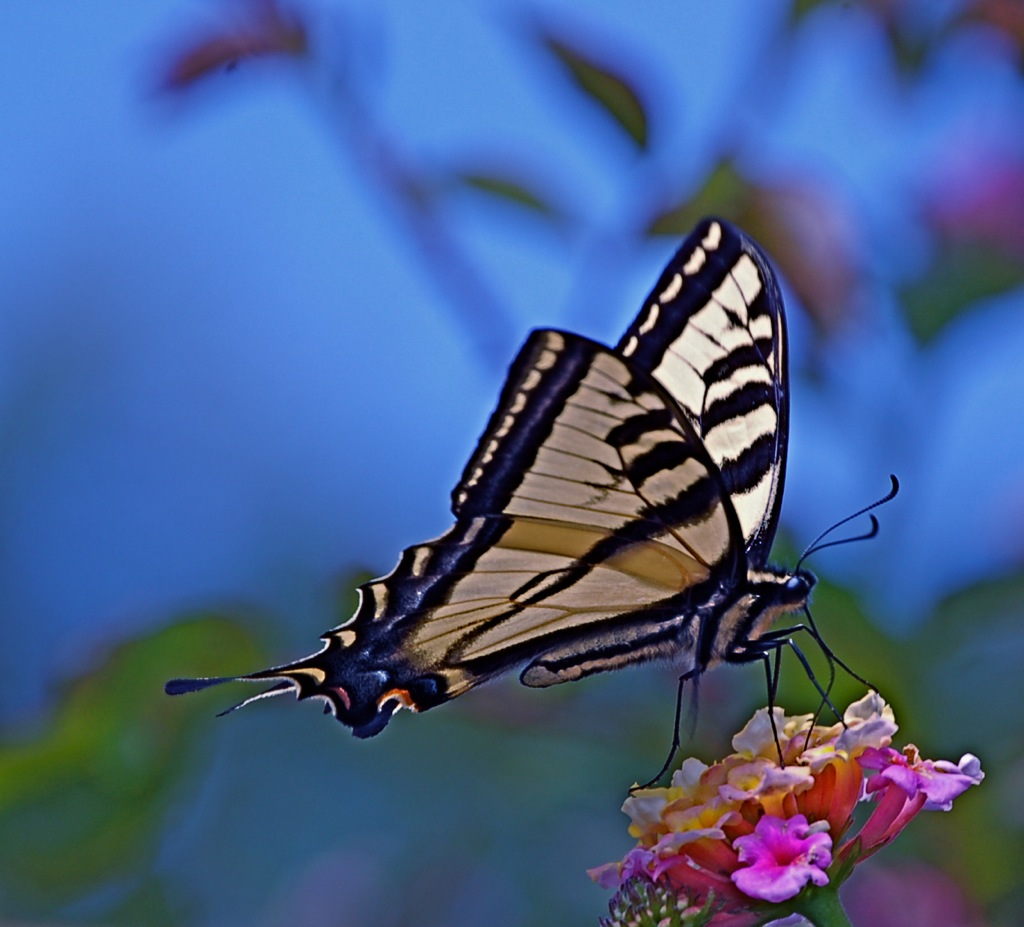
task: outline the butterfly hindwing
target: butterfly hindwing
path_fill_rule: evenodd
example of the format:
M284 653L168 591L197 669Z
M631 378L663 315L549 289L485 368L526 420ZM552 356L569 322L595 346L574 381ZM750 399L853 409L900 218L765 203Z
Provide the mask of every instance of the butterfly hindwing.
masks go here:
M549 685L641 660L672 656L693 649L695 604L744 567L734 514L725 501L721 480L694 431L659 384L601 345L569 333L538 331L530 337L513 365L500 402L452 498L458 522L442 538L407 549L392 574L361 587L361 603L352 621L327 636L328 647L310 659L269 673L295 678L302 694L328 697L340 718L360 732L372 727L395 704L427 709L481 682L525 663L522 680L529 685Z

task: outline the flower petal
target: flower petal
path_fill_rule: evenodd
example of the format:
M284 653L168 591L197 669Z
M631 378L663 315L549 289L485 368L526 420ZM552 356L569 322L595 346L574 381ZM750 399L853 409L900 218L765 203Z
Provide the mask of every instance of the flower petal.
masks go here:
M769 755L769 751L775 751L775 736L767 708L758 710L740 732L735 735L732 740L732 745L736 752L752 758L762 755ZM776 707L772 709L777 728L782 729L785 724L785 715L783 709Z
M890 748L881 749L867 748L859 759L864 768L879 770L867 783L867 792L874 792L884 788L886 783L893 783L903 790L909 798L923 792L927 799L925 810L950 810L953 800L973 785L980 783L984 777L978 758L971 754L964 755L958 765L948 761L922 760L916 747L908 745L902 754Z
M732 882L748 896L776 903L792 898L810 881L817 885L827 884L828 877L824 870L831 864L831 836L821 831L812 832L804 816L800 814L788 819L767 815L759 821L754 833L733 841L739 852L740 862L750 864L731 873Z

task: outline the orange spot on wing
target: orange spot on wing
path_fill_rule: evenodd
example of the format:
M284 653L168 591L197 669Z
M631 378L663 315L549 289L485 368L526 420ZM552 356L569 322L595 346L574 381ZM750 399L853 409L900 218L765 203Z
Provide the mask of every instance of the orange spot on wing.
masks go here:
M383 694L378 701L378 706L381 706L389 700L395 700L399 702L400 706L416 712L420 711L407 689L395 688Z

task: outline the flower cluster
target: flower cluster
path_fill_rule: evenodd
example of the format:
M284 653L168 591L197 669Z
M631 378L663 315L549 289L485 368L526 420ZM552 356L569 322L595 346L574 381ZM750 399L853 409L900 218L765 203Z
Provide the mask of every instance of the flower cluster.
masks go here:
M977 758L968 754L957 764L922 759L914 746L898 751L889 746L897 727L892 710L877 694L871 693L848 708L841 723L829 727L814 725L812 715L786 716L780 708L774 708L774 729L767 709L760 710L733 740L735 753L713 766L688 758L673 776L670 787L635 790L622 807L632 820L629 832L639 843L622 861L599 867L589 873L599 884L613 889L637 880L650 882L699 904L712 897L719 914L711 923L737 925L761 922L770 910L779 915L803 910L799 902L814 893L806 885L838 887L857 864L891 841L921 810L950 809L953 799L984 778ZM854 808L862 801L874 804L864 823L851 835Z

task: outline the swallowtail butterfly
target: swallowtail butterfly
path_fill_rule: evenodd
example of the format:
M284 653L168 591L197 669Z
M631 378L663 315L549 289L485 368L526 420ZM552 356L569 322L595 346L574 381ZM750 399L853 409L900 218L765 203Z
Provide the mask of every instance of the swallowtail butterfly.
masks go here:
M359 738L378 734L399 707L426 711L516 667L525 686L542 687L645 661L671 659L691 679L717 664L759 661L779 644L768 632L779 615L804 609L815 578L805 571L785 572L766 563L778 523L785 473L788 425L786 334L782 299L773 270L755 242L722 220L706 219L691 233L666 268L638 315L614 350L574 333L534 330L512 364L498 404L451 498L455 524L437 539L405 549L392 573L361 586L358 609L347 623L324 634L324 648L305 659L244 676L170 681L165 689L172 695L232 680L277 681L254 699L291 692L300 699L317 698Z

